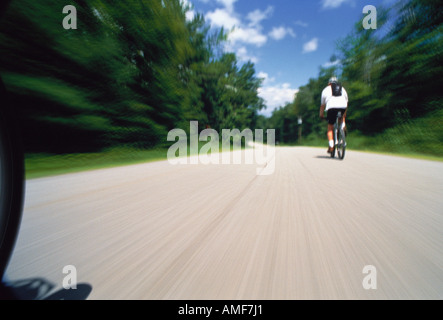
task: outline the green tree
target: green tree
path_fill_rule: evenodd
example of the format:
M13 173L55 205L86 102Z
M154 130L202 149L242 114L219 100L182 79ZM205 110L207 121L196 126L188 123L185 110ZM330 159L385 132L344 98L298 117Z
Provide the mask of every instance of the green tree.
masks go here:
M182 0L135 0L127 1L105 0L73 0L79 17L77 30L65 30L61 24L63 16L59 2L53 0L31 1L12 1L11 8L0 24L0 71L21 115L26 150L34 152L87 152L115 146L147 148L165 143L167 132L173 128L189 128L189 121L196 120L204 127L209 125L215 128L245 127L254 125L263 103L256 92L261 82L256 78L253 63L239 65L234 54L223 53L223 42L227 39L224 30L211 30L201 14L188 21L185 17L189 9Z

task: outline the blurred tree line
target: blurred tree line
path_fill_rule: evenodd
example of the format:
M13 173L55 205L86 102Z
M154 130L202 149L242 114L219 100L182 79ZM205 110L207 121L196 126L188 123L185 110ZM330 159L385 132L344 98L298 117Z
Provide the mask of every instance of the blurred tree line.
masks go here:
M405 139L405 143L422 144L422 151L432 152L429 148L439 148L434 153L442 155L443 129L442 79L443 69L443 6L440 0L407 0L398 2L390 9L377 8L378 18L378 30L364 30L361 21L356 24L352 33L337 43L338 54L332 56L330 67L321 67L317 78L311 80L301 88L293 102L276 110L269 119L260 119L264 126L277 129L277 140L288 143L298 141L297 119L300 115L303 119L303 136L325 138L325 123L320 121L318 116L322 90L332 75L338 75L349 96L348 126L351 132L358 132L366 136L376 136L387 132L398 136L409 135L409 139Z
M75 0L62 3L57 0L15 0L0 23L0 73L11 95L21 120L25 152L46 152L59 153L95 151L116 146L136 148L150 148L164 144L169 130L176 128L189 129L189 121L197 120L202 129L209 127L219 130L223 128L255 128L259 111L265 106L257 92L262 80L257 78L252 62L240 65L235 54L223 52L223 46L226 36L224 30L212 31L202 16L197 14L191 21L185 17L189 7L181 0ZM63 5L72 4L77 8L77 29L66 30L61 26L65 16L62 12Z

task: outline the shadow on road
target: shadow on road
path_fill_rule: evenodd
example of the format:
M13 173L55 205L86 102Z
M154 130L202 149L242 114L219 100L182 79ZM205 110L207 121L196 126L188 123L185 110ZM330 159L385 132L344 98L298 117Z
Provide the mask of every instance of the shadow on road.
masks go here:
M321 159L325 159L334 160L338 160L335 158L331 158L331 156L327 155L323 155L325 156L317 156L314 158Z
M34 278L30 279L26 279L7 283L0 283L0 300L86 300L92 290L92 286L85 283L77 284L77 289L62 289L49 295L48 294L54 289L55 285L43 278Z

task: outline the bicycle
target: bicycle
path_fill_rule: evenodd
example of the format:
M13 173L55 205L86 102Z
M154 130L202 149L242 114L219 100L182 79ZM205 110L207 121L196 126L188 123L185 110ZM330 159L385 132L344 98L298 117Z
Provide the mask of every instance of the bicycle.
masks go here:
M346 135L343 127L342 126L342 122L343 116L342 112L338 112L334 126L333 135L334 133L334 148L332 152L331 153L331 158L335 158L336 151L339 159L342 160L344 159L346 150L347 143L346 142Z

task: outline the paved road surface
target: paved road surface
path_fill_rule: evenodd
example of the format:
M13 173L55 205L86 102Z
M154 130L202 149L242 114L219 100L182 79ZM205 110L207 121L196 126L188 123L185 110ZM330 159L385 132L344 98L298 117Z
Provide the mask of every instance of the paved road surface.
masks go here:
M66 265L76 266L79 298L98 299L412 299L443 299L443 163L355 152L349 151L344 161L329 159L323 149L307 148L278 148L275 157L275 172L271 175L259 176L256 165L172 165L162 162L101 170L27 181L26 199L23 220L16 248L7 272L10 283L25 297L44 298L51 294L63 296L63 278L73 273L62 273ZM365 290L363 269L367 264L376 267L376 290Z

